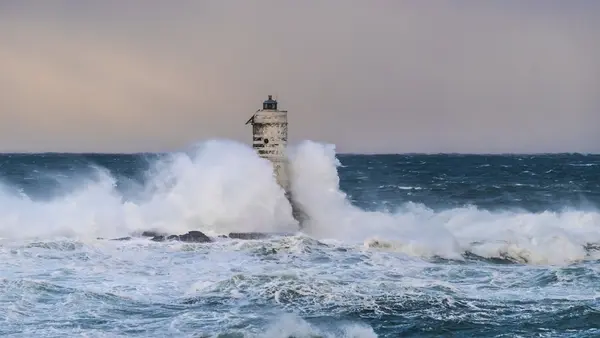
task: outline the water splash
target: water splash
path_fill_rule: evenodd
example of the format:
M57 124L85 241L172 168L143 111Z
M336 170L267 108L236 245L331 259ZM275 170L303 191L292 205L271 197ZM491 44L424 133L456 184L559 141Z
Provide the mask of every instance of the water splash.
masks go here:
M291 208L281 188L275 182L269 162L258 157L249 146L232 141L212 140L197 145L188 151L176 153L155 160L146 175L147 179L136 200L129 200L116 187L116 178L100 168L75 180L63 182L65 193L48 200L33 200L25 195L15 195L6 187L0 194L0 236L7 239L64 237L85 239L126 236L136 231L153 230L176 233L198 230L214 235L235 231L294 232L299 228L291 213ZM417 257L432 258L462 259L466 251L487 258L499 257L530 264L566 264L599 257L595 244L600 243L600 215L597 211L571 210L536 213L509 210L493 212L466 207L435 211L421 204L407 203L393 211L365 211L352 204L340 189L337 168L340 164L333 145L305 141L290 148L292 187L295 198L310 218L304 225L303 232L314 238L364 246L369 249L394 251Z

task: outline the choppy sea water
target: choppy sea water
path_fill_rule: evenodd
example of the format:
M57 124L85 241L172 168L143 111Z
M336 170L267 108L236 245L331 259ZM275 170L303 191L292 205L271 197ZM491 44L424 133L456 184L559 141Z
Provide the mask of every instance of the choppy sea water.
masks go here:
M389 337L600 337L600 156L574 154L505 156L435 155L335 155L334 147L306 141L290 149L294 194L310 219L299 232L286 199L272 177L269 164L257 157L247 145L213 140L176 154L107 155L42 154L0 155L0 336L17 337ZM213 243L154 242L146 238L112 241L144 229L177 233L199 230L215 238ZM233 231L285 232L293 235L257 240L237 240L218 237Z

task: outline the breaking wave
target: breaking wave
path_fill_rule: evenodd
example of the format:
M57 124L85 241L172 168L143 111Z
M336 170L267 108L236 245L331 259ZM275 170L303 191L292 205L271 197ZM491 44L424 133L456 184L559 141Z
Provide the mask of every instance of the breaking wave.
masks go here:
M136 194L137 199L127 199L117 188L117 178L100 168L76 181L77 186L69 192L44 201L35 200L23 194L14 194L6 184L0 195L0 237L9 239L20 238L50 238L63 237L83 239L125 236L137 231L152 230L176 233L197 230L213 235L235 231L298 232L298 224L291 215L291 208L282 191L273 178L270 163L258 157L250 147L237 142L214 140L202 143L189 151L172 154L154 161L144 184ZM600 213L592 210L570 210L535 213L514 210L490 211L468 206L443 210L434 210L422 204L406 203L396 210L367 211L353 205L339 186L335 146L306 141L290 148L293 194L297 202L310 217L301 230L307 236L323 241L356 245L371 250L385 250L425 258L464 259L466 253L486 258L500 258L528 264L566 264L600 257L596 249L600 244Z

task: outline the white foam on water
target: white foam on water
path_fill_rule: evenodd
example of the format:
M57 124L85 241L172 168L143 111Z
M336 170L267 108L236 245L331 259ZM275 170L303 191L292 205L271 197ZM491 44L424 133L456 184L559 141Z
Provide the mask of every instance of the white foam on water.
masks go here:
M356 338L376 338L377 336L371 327L355 324L349 324L341 325L333 330L331 328L325 329L320 329L312 325L300 317L292 314L287 314L279 317L267 328L263 334L259 334L257 338L286 338L290 337L305 338L323 337Z
M68 237L83 239L126 236L136 231L153 230L176 233L198 230L214 235L236 231L295 232L299 226L291 215L291 207L273 177L270 162L260 158L248 145L226 140L212 140L200 144L189 151L176 153L156 161L147 173L148 181L139 200L126 201L116 188L116 179L103 169L96 169L94 174L76 179L77 187L65 186L66 193L45 201L35 201L6 189L0 195L0 239ZM560 212L531 213L511 210L492 212L471 207L434 211L421 204L407 203L395 211L366 211L354 206L340 189L337 169L339 165L333 145L306 141L289 148L293 196L310 217L301 231L312 237L364 246L369 249L397 251L410 256L461 259L466 250L484 257L507 257L530 264L566 264L592 258L584 248L587 243L600 243L600 212L588 210L567 210Z
M394 213L365 211L353 206L339 188L339 179L336 168L341 163L335 158L335 146L306 141L297 146L291 153L293 192L298 202L310 217L304 228L307 233L318 238L333 238L351 241L364 241L366 246L382 248L425 257L436 256L457 259L467 250L483 257L508 257L522 262L536 264L566 264L590 258L584 247L589 243L600 243L600 213L593 211L572 210L560 212L531 213L514 211L492 212L471 207L458 208L436 212L420 204L408 203Z
M489 321L491 311L498 311L497 317L507 318L506 308L497 306L506 301L524 303L514 305L529 313L539 311L539 304L530 301L576 299L582 301L595 301L599 294L593 286L598 277L588 278L581 274L597 274L592 271L577 272L578 268L544 268L522 265L466 264L439 264L382 250L362 250L349 244L323 245L304 235L257 241L221 241L200 245L175 242L158 243L140 239L129 241L17 241L0 245L0 260L3 264L3 273L0 279L0 306L0 315L6 319L0 331L24 330L24 336L69 336L93 332L120 335L126 330L136 328L148 330L147 336L190 336L194 333L246 333L246 337L376 337L373 329L356 317L339 322L334 318L348 318L348 312L381 315L393 313L422 318L457 316L455 307L447 314L448 307L457 299L465 299L479 306L486 302L494 306L469 315L472 320ZM64 323L79 320L83 327L62 326L50 327L50 323ZM558 306L571 306L565 303L546 305L548 313ZM122 311L134 311L136 315L123 317ZM293 312L299 315L278 315L283 312ZM106 324L93 324L100 317ZM319 322L319 316L332 319Z
M258 157L251 148L239 143L228 141L208 141L198 146L189 153L176 153L155 163L142 202L125 202L116 189L116 179L100 169L96 170L95 175L77 180L81 184L75 189L68 187L72 192L48 201L33 201L27 197L6 193L0 195L0 237L9 238L48 237L57 236L94 238L99 237L125 236L135 231L154 230L172 233L181 233L192 230L200 230L210 233L227 233L233 231L291 231L297 229L297 223L291 215L291 208L282 190L273 179L269 162Z

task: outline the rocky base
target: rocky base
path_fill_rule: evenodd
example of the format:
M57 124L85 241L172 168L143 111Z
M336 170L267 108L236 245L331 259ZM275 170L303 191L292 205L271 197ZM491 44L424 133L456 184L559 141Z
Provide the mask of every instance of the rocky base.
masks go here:
M270 237L271 235L264 233L251 232L245 233L235 232L237 233L230 233L227 237L234 239L244 239L248 240L257 239L264 239Z
M177 241L195 243L205 243L212 242L212 239L203 233L199 231L191 231L182 235L168 235L170 236L162 235L156 235L152 236L151 240L160 242L169 240L173 241L173 240ZM148 237L150 236L145 236Z
M151 231L145 231L138 234L132 235L134 236L111 239L117 241L125 241L133 239L135 237L141 237L150 238L150 240L158 242L171 241L177 241L191 243L209 243L214 241L210 237L199 231L193 231L180 235L172 235ZM249 232L233 232L226 235L222 235L218 237L225 238L247 240L252 240L265 239L277 235L279 236L284 235L292 235L290 234L277 233L269 234L271 233Z

